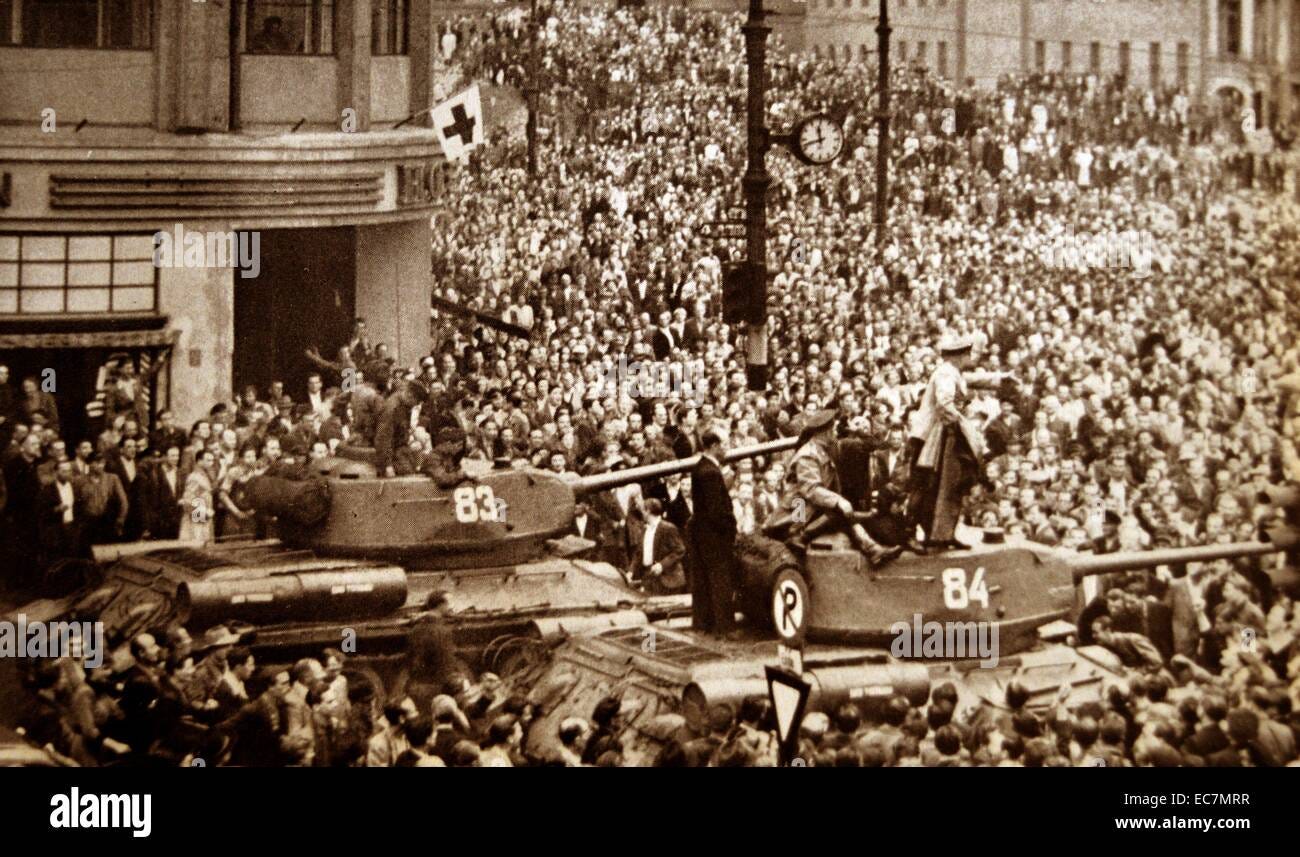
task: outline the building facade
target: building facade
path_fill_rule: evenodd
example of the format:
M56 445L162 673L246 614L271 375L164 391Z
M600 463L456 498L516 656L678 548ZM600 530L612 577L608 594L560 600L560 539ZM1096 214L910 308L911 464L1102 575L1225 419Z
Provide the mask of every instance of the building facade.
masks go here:
M922 64L940 76L991 86L1003 74L1043 71L1108 75L1123 73L1137 86L1180 86L1193 96L1230 98L1255 110L1259 125L1290 121L1300 103L1300 0L889 0L892 60ZM804 38L808 48L840 60L874 60L880 0L808 0Z
M297 394L309 369L303 350L316 345L327 355L346 340L354 316L366 317L371 340L386 342L398 361L412 361L429 346L429 220L444 186L446 166L428 116L438 58L438 16L430 0L59 0L0 0L0 359L16 378L53 370L59 404L75 413L94 392L99 368L110 354L125 353L142 365L167 360L152 392L154 409L170 406L181 421L193 421L240 386L282 380ZM163 254L159 232L176 238L174 252Z

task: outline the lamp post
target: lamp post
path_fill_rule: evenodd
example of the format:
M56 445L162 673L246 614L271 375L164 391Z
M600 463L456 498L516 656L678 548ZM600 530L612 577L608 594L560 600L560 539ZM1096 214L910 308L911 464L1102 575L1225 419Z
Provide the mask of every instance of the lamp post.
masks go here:
M880 13L876 30L878 37L878 108L876 117L878 125L876 167L876 185L874 215L876 246L883 247L885 241L888 197L888 160L890 145L890 79L889 46L891 30L888 20L888 0L880 0Z
M772 180L766 165L766 154L770 145L769 132L766 123L766 44L770 29L765 23L761 0L749 0L748 16L743 29L746 51L747 71L747 166L742 181L746 214L746 245L751 303L760 314L748 326L746 335L747 379L749 390L766 390L768 335L765 307L767 268L767 242L766 197Z
M529 60L528 77L524 89L527 106L526 136L527 144L527 169L530 177L537 177L537 135L538 87L537 18L537 0L531 0L529 26Z
M762 0L749 0L747 20L743 28L747 66L747 165L742 180L745 209L746 260L724 272L723 317L728 324L743 322L746 326L746 359L748 388L755 391L765 390L768 376L768 328L766 306L767 282L767 234L766 201L772 178L766 167L766 154L773 143L785 146L801 162L807 165L825 165L837 158L843 150L844 136L840 123L826 114L814 114L803 118L787 132L772 133L766 122L766 41L771 29L765 24ZM735 221L723 221L720 225L731 225Z

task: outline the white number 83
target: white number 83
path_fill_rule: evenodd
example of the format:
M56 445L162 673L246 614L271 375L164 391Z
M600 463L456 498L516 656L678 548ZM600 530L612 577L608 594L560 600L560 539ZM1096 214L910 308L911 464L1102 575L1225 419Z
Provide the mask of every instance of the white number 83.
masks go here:
M965 609L973 601L985 608L989 606L989 594L984 578L985 570L981 567L977 568L968 588L966 571L962 566L945 569L942 575L944 605L951 609Z
M498 517L498 505L491 485L466 485L457 488L453 495L456 519L462 523L473 523L481 521L496 521Z

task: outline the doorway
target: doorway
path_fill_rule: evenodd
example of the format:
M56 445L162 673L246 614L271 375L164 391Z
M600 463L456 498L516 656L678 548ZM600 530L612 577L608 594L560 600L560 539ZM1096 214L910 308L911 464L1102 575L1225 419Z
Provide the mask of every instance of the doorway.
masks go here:
M316 347L326 359L332 359L339 346L347 343L354 317L356 266L356 230L349 227L270 230L261 231L260 271L256 278L234 277L234 355L232 369L235 391L254 384L264 395L272 380L284 381L286 392L297 401L304 399L306 378L315 368L303 354L308 347Z

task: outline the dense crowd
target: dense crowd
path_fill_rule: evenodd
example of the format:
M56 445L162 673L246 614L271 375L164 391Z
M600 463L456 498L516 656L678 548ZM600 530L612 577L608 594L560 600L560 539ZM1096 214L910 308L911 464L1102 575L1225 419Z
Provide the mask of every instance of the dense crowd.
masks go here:
M274 525L241 503L241 486L262 473L302 479L315 461L374 446L379 473L448 476L459 457L591 474L691 455L711 430L733 447L797 433L808 414L836 407L842 436L859 437L872 451L852 498L859 509L897 518L907 495L909 419L938 358L934 345L947 334L973 338L978 365L1013 377L965 404L987 441L985 477L966 501L965 522L1051 545L1095 552L1250 540L1268 509L1255 501L1262 486L1300 478L1300 318L1294 165L1289 152L1250 156L1233 120L1175 90L1137 90L1116 79L1051 74L1007 78L982 91L905 67L894 75L889 228L878 251L873 219L874 69L796 53L773 68L770 120L777 130L814 111L842 120L847 144L839 161L815 170L772 152L769 390L746 390L743 340L720 320L721 273L744 249L714 228L735 207L744 158L744 70L739 16L698 13L542 7L543 89L553 93L537 182L528 179L517 144L488 145L452 181L458 204L432 233L432 262L437 295L527 330L527 338L445 314L421 364L402 368L358 325L349 341L309 355L320 371L299 395L248 388L187 429L139 411L130 360L122 360L108 395L105 432L75 443L59 434L58 404L31 378L14 394L0 368L8 548L34 569L100 541L272 533ZM1014 685L997 704L963 711L944 685L920 708L899 697L865 719L853 706L804 720L801 758L814 765L1286 764L1296 758L1294 705L1300 704L1300 617L1257 560L1241 559L1109 578L1080 621L1079 640L1108 647L1131 673L1098 703L1045 713ZM223 645L198 664L162 630L120 643L152 686L219 724L253 710L262 737L244 740L291 764L525 764L520 738L534 712L492 676L466 676L426 708L352 696L337 652L264 678L234 709L188 684L192 675L253 681L254 663ZM581 508L582 532L617 569L634 567L648 515L682 528L692 515L688 480L672 478L603 493ZM733 765L772 762L770 712L756 700L706 735L668 742L658 763ZM443 53L467 72L517 84L527 65L527 23L512 11L478 32L452 21ZM781 501L786 475L779 455L725 468L740 533L755 534ZM589 718L560 727L569 764L619 764L618 701L605 700ZM66 663L36 673L35 686L75 729L81 699L123 702L112 675L82 677ZM624 374L627 366L663 366L670 383L650 395ZM320 724L310 747L288 738L308 720ZM1163 610L1173 634L1151 632Z

